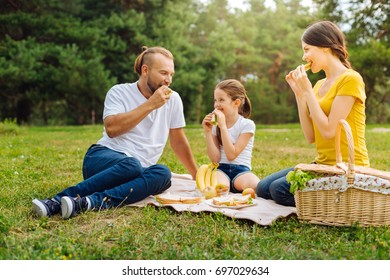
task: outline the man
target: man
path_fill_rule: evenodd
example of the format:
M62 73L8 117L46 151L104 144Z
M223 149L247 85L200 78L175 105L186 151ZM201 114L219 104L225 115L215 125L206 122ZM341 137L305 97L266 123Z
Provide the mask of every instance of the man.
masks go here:
M137 82L114 85L108 92L105 100L103 117L104 121L104 128L103 137L95 144L91 146L84 157L83 168L84 181L57 194L51 199L40 200L35 198L32 202L35 211L39 217L51 216L61 212L64 219L72 217L83 211L104 209L134 203L151 195L155 195L162 192L171 186L171 171L165 166L156 164L163 152L166 143L169 136L172 149L195 180L197 168L188 140L184 132L185 121L183 111L183 105L179 94L169 89L174 73L174 61L171 52L161 47L144 48L142 53L135 60L134 69L140 78Z

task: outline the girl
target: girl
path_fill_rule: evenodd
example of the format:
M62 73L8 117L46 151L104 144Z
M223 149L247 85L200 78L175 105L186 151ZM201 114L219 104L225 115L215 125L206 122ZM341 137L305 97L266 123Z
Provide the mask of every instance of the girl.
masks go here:
M295 95L299 114L300 123L307 142L315 143L318 154L313 163L335 165L336 161L335 142L334 136L340 119L346 119L352 130L355 148L355 164L363 166L369 166L369 162L365 139L365 103L366 97L363 80L359 73L351 69L351 65L348 59L348 54L345 43L344 35L334 23L327 21L321 21L310 26L302 35L303 60L310 64L313 74L323 70L326 78L318 81L313 88L302 64L286 76L286 80ZM278 172L263 179L258 185L256 191L258 196L268 199L272 199L281 205L295 206L294 196L289 192L290 186L285 177L292 167ZM346 141L342 141L341 146L343 161L347 161L348 150Z
M230 187L230 191L236 193L241 192L246 188L250 188L255 189L260 179L251 172L251 161L254 138L255 126L254 122L248 118L251 111L251 104L244 87L239 81L232 79L221 81L215 88L214 93L214 106L215 110L211 113L206 115L202 123L206 136L207 152L211 161L219 163L217 174L218 182ZM213 114L217 121L217 126L212 126Z

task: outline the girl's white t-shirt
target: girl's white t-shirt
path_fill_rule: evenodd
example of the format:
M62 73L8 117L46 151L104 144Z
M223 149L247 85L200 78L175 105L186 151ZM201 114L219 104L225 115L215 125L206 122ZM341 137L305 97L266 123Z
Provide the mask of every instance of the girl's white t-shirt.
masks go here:
M171 96L167 103L161 107L153 111L141 121L138 125L128 132L117 137L110 138L104 128L103 136L97 143L116 151L125 153L128 156L136 158L140 161L143 167L148 167L157 163L162 154L168 138L170 129L181 128L186 125L183 110L182 100L177 92L172 92ZM108 91L104 105L103 120L108 116L131 111L137 108L147 100L138 89L137 82L133 83L127 83L115 85Z
M223 148L223 146L220 146L221 159L220 163L232 164L243 165L247 166L252 169L251 163L253 144L254 144L255 124L252 120L245 118L240 115L238 119L234 125L230 128L228 128L228 132L231 140L233 144L235 144L240 135L244 133L251 133L252 135L247 145L244 149L233 161L229 161ZM213 135L216 135L216 126L213 126L212 131Z

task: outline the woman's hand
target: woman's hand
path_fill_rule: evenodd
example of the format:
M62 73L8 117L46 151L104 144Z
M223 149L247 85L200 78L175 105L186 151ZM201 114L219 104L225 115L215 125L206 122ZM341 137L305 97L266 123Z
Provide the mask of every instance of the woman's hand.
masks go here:
M295 95L298 109L299 118L304 135L308 143L313 143L315 139L314 134L312 120L309 112L315 109L313 107L308 110L309 104L306 102L311 99L315 99L314 94L310 98L310 94L313 90L310 82L304 70L304 66L299 66L296 70L290 71L286 78L287 83L289 84ZM301 72L304 71L304 73Z
M294 93L297 98L299 98L308 94L312 91L312 85L310 81L307 76L306 72L303 65L299 65L295 70L289 72L286 76L286 80L287 82L290 86Z

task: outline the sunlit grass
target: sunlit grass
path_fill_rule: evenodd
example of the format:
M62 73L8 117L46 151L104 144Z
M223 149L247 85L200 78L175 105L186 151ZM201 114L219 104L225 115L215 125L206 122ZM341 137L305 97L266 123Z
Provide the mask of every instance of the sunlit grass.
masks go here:
M101 137L102 126L83 126L79 127L18 127L18 133L5 133L0 138L0 259L206 259L390 259L390 232L388 227L369 228L351 227L344 228L313 225L299 222L295 216L278 220L272 226L264 227L249 221L232 219L219 213L203 213L177 212L171 209L148 206L143 208L125 207L98 212L87 212L69 220L63 220L58 216L48 219L38 219L32 212L31 199L49 197L82 179L81 170L83 156L89 146ZM300 162L310 162L315 156L314 146L305 143L299 125L293 124L282 126L258 126L253 154L253 171L261 177L283 168L293 166ZM372 166L379 169L390 170L390 132L374 130L369 126L366 137ZM197 125L185 130L199 165L208 162L202 129ZM168 145L160 162L166 164L176 173L187 173Z

